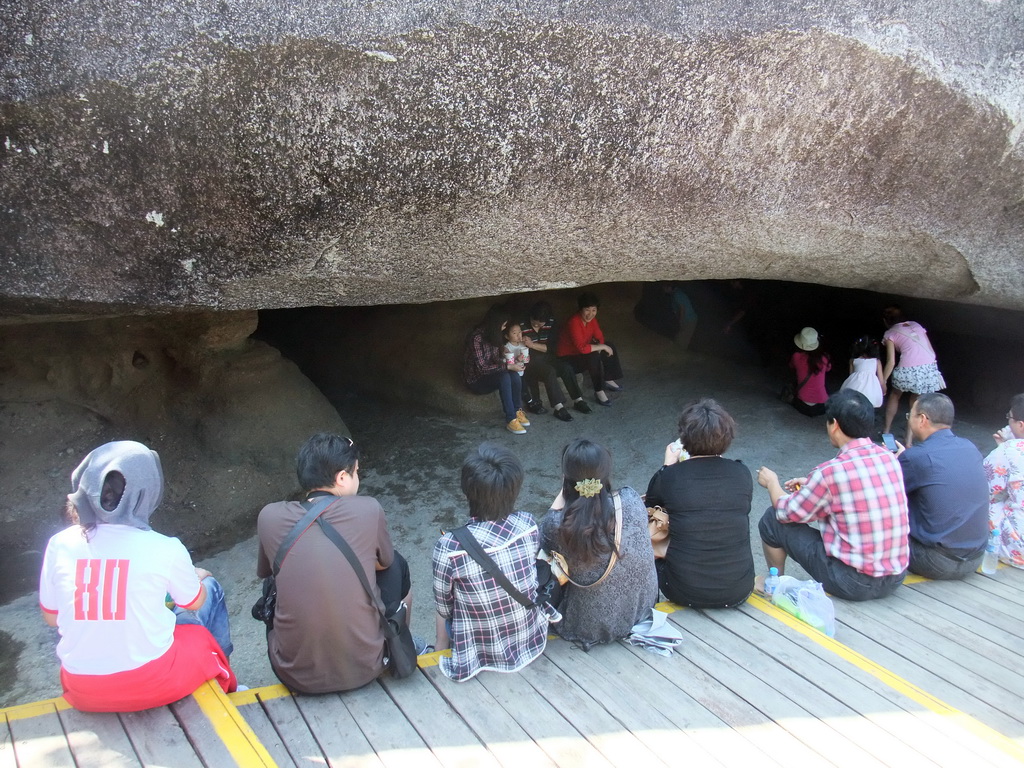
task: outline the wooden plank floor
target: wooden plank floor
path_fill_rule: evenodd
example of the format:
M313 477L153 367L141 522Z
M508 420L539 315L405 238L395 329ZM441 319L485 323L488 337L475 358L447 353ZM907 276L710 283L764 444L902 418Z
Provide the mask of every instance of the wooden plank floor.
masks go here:
M421 669L406 681L383 679L355 692L294 697L281 685L224 696L214 684L171 706L126 716L77 713L59 699L5 710L0 737L0 768L48 766L371 766L375 768L465 767L688 766L1024 766L1024 573L1004 566L993 576L974 575L963 582L933 582L912 578L890 598L866 603L835 602L838 628L832 640L755 596L738 610L674 611L670 619L683 632L684 642L667 658L620 643L597 647L586 653L553 639L542 657L517 674L484 673L467 683L455 684L440 673L434 655L421 658Z
M230 766L261 768L273 766L275 762L235 706L215 683L208 682L190 696L169 706L126 714L77 712L60 698L0 710L0 768L48 768L53 765L74 768L113 768L123 766L166 766L176 768L223 768Z

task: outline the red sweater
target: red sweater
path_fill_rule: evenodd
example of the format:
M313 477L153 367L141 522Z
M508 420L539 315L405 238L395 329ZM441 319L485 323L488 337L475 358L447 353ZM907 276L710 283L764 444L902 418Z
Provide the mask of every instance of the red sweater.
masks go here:
M557 348L557 356L567 356L583 354L589 354L592 350L592 344L605 344L605 339L596 318L585 324L581 316L578 312L571 316L560 333Z

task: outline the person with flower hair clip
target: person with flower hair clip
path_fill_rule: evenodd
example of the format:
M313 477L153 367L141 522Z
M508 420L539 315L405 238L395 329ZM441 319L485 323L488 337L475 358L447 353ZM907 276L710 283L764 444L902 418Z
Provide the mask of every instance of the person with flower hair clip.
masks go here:
M560 636L585 650L596 644L605 643L629 636L633 626L648 618L658 597L657 576L647 523L646 507L636 491L626 486L614 492L611 483L612 457L604 446L579 437L563 449L561 462L563 477L562 488L541 524L541 547L560 563L568 575L559 609L564 618L552 628Z

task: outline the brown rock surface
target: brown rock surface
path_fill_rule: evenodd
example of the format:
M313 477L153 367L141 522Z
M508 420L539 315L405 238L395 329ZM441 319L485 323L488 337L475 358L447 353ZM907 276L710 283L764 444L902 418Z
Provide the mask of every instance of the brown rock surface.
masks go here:
M1016 308L1024 307L1021 122L1024 106L1016 3L892 5L872 2L694 4L634 3L531 4L518 14L500 3L378 6L161 4L160 8L97 0L51 12L46 0L11 13L0 100L0 310L6 314L195 308L233 309L421 302L630 279L737 277L787 279Z
M197 558L224 548L252 529L257 511L270 499L285 497L294 490L294 451L311 432L347 430L335 410L293 364L268 345L247 339L257 323L255 312L114 318L77 322L0 326L0 487L5 488L0 507L0 533L9 553L0 566L0 603L33 588L45 541L59 526L72 471L84 455L101 443L116 439L137 439L160 453L167 482L165 498L152 521L164 533L183 536Z

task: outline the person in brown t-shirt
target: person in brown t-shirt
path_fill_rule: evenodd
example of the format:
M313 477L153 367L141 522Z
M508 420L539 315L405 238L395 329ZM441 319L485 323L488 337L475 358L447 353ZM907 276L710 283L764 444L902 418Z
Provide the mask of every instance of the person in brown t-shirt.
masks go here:
M279 680L291 689L305 693L320 693L355 689L377 678L384 669L384 638L377 608L372 604L348 560L315 523L302 533L285 557L276 579L278 593L273 628L267 634L269 660ZM304 501L326 496L338 497L321 515L349 544L390 615L404 601L407 618L411 613L411 594L408 564L393 548L381 505L371 497L359 496L359 450L349 438L321 433L309 438L297 456L297 472L300 485L307 490ZM261 510L257 523L259 540L257 574L261 579L270 575L279 546L307 511L297 500L272 503Z

